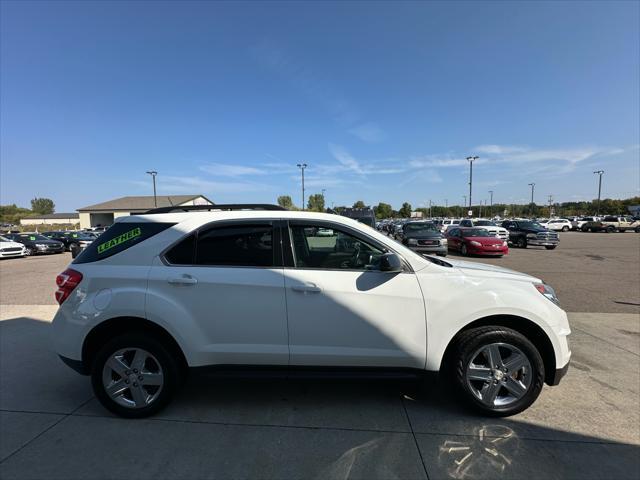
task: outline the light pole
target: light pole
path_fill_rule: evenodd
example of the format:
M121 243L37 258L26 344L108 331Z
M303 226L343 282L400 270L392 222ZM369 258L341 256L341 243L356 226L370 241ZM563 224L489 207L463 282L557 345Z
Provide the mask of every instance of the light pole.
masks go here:
M157 206L156 185L156 176L158 172L156 171L146 171L146 173L152 176L153 184L154 205L156 208Z
M445 198L445 217L448 217L448 199Z
M493 191L489 191L488 193L490 193L490 211L489 216L492 217L492 213L493 197Z
M479 158L478 156L470 156L465 158L469 161L470 168L469 173L469 210L471 210L472 204L472 170L473 162Z
M296 165L301 169L302 187L302 210L305 210L305 192L304 175L304 171L307 167L307 163L304 163Z
M530 211L530 215L533 216L534 195L534 193L535 183L530 183L527 185L531 186L531 198Z
M467 197L468 196L464 195L463 196L464 199L463 208L466 208L467 204ZM465 212L461 211L460 213L461 213L460 217L462 218L464 216L463 213Z
M599 214L601 197L601 192L602 176L604 172L603 170L600 170L592 172L599 175L598 192L598 201L597 205L596 216L600 215Z

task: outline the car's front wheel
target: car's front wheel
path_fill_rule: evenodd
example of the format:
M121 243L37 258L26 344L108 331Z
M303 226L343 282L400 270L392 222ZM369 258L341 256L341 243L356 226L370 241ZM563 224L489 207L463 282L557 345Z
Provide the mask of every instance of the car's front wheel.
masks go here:
M468 251L466 246L464 243L461 247L460 251L463 256L467 256L468 255Z
M567 232L569 231L569 227L568 226L564 226L562 229L563 232Z
M525 237L519 237L516 242L516 246L519 248L527 248L527 241Z
M542 389L545 375L543 361L536 347L523 335L509 328L498 326L488 326L471 329L461 334L456 344L451 358L455 386L467 403L486 414L497 416L507 416L516 414L526 409L536 400Z
M162 343L151 337L137 333L122 335L111 340L98 352L92 370L92 386L97 398L105 408L118 415L130 418L137 418L149 416L161 410L171 399L178 383L179 369L175 360Z

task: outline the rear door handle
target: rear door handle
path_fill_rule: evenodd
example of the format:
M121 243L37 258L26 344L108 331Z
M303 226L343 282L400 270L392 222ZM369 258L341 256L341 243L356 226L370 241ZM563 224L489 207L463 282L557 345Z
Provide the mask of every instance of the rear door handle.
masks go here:
M186 286L194 285L198 283L197 279L189 275L185 274L179 277L172 277L167 280L168 284L181 286L183 285Z
M317 293L321 292L321 288L314 284L309 284L305 285L294 285L290 288L295 291L307 294L308 293Z

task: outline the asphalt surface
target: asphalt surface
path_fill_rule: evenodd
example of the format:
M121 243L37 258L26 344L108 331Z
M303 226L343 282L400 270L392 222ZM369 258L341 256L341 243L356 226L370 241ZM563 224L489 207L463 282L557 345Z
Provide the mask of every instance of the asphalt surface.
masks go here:
M568 232L560 234L561 242L558 248L550 251L540 247L530 247L526 249L511 248L509 254L502 258L488 258L474 257L469 260L502 266L541 278L555 288L565 311L575 312L640 313L640 234L630 232L613 234ZM0 261L0 305L31 305L54 304L55 278L71 261L70 252L58 255L42 256ZM459 256L451 253L451 259Z
M225 380L191 376L170 406L152 419L126 420L112 417L94 398L88 378L78 375L57 359L50 347L50 322L56 306L4 306L0 315L0 479L124 479L204 478L407 479L635 479L640 478L640 412L637 407L640 389L640 316L631 314L571 314L573 366L558 387L545 387L536 404L521 414L505 419L478 416L460 406L432 381L419 388L414 383L316 380Z

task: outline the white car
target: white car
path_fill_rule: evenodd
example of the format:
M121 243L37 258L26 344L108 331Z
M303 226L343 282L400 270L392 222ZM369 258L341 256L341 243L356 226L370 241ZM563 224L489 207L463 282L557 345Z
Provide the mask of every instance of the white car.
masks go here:
M567 371L571 354L567 340L570 330L566 313L561 309L553 289L537 278L494 266L421 256L359 222L337 215L283 210L276 206L217 206L222 211L171 211L171 207L156 209L152 213L118 218L115 224L80 254L68 269L58 276L56 298L60 306L53 321L53 343L63 361L81 373L90 374L95 395L106 408L124 417L142 417L158 411L169 402L187 368L248 369L299 369L318 372L336 371L358 375L363 371L422 375L434 371L457 388L459 397L488 415L512 415L529 407L539 395L544 383L555 386ZM335 231L336 235L319 242L314 236L319 227Z
M460 227L481 227L488 231L492 235L497 237L507 242L509 238L509 231L505 228L498 225L491 220L481 219L465 219L460 222Z
M572 222L566 219L552 219L543 224L548 230L559 231L567 232L573 228Z
M450 228L459 226L461 219L444 219L441 224L440 227L441 232L444 233Z
M0 258L21 257L26 256L26 247L21 243L15 242L5 237L0 236Z

